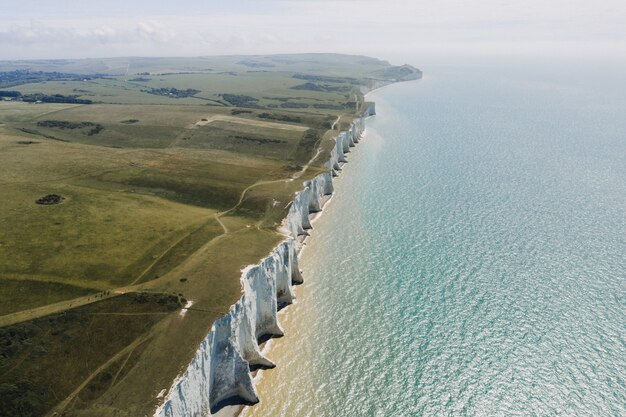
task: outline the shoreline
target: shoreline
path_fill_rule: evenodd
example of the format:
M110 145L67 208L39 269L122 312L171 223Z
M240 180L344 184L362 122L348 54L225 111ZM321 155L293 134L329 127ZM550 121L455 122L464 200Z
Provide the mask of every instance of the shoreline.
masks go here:
M335 195L334 192L323 204L320 211L310 215L310 220L311 226L321 218L324 213L327 206L333 199ZM255 405L247 406L243 405L237 410L231 414L219 417L245 417L248 415L247 410L254 414L254 409ZM370 95L397 83L398 82L388 82L362 93L366 103ZM268 355L272 350L278 348L273 339L269 339L264 344L262 349L263 355ZM311 236L306 235L300 243L298 251L298 260L302 257L306 248L306 244ZM255 374L253 380L255 387L262 383L264 376L264 370L258 370ZM279 312L279 316L283 318L291 312L286 308ZM364 128L359 142L367 137L367 132ZM364 122L368 119L376 114L374 110L373 114L363 117ZM341 162L340 168L343 172L343 168L348 161ZM375 108L375 102L369 101L374 108ZM420 78L411 81L418 81ZM336 140L340 139L337 136Z
M334 191L332 195L327 196L320 206L320 210L309 215L311 227L322 217L328 204L334 199ZM254 405L249 406L245 405L239 405L237 410L234 410L227 414L215 414L219 417L243 417L245 412L248 407L254 407ZM303 239L298 242L297 251L298 261L302 257L305 251L307 242L312 237L308 235L303 235ZM270 371L273 369L260 369L254 372L253 381L255 387L261 382L265 371ZM266 356L274 346L274 338L270 338L265 342L263 344L261 352ZM283 316L289 314L288 307L286 306L278 312L279 316ZM340 167L339 172L343 172L343 167L349 162L347 160L340 163ZM359 139L359 142L366 138L366 130L363 130ZM388 84L370 91L369 93L386 87L390 84ZM375 113L371 115L363 117L364 121L375 115ZM337 141L338 137L334 139Z
M328 204L333 200L334 193L325 200L321 206L321 210L310 215L310 221L312 227L324 214ZM255 405L248 406L242 405L237 409L228 414L215 414L221 417L243 417L246 410L250 407L254 407ZM312 236L306 235L299 243L297 251L298 259L302 257L307 247L306 243ZM265 371L272 371L272 369L260 369L254 372L253 382L255 387L262 381ZM275 340L271 338L264 343L261 351L266 356L274 347ZM287 306L279 311L279 317L289 314L288 307L290 306ZM366 131L364 130L359 141L360 142L366 138ZM347 163L347 161L340 164L341 170L342 172L344 167ZM366 120L374 115L365 117ZM380 89L386 87L386 86L377 88ZM276 339L277 343L280 339Z
M334 193L329 195L321 205L321 210L310 215L310 222L312 226L322 217L328 204L333 200ZM228 414L219 414L219 417L243 417L245 412L249 407L254 407L254 405L250 406L242 405ZM299 243L297 251L298 259L302 257L307 247L307 242L312 236L306 235ZM255 387L262 381L265 371L272 371L272 369L260 369L254 372L253 381ZM264 355L268 354L274 346L275 340L272 338L263 343L262 350L261 350ZM279 317L289 314L289 305L279 311ZM359 141L360 142L366 138L366 131L364 130ZM347 161L340 164L341 170L342 172L344 167L347 163ZM365 117L366 120L374 115ZM276 342L280 341L276 338Z
M186 371L174 380L161 404L154 412L154 417L167 417L202 414L224 417L240 416L248 405L253 405L259 402L255 387L263 374L262 370L276 367L264 354L272 347L271 339L285 334L278 321L279 305L291 305L295 298L294 287L303 282L298 262L309 236L307 231L321 215L324 207L332 198L334 177L338 176L347 161L345 156L362 138L365 128L365 120L375 114L375 104L371 102L360 115L354 117L349 130L340 133L334 138L335 144L325 165L326 171L303 183L303 189L295 194L288 213L278 231L285 233L285 239L257 264L248 266L241 271L242 295L226 315L214 322L209 333L201 343ZM251 374L250 365L258 369ZM259 346L260 339L267 340Z

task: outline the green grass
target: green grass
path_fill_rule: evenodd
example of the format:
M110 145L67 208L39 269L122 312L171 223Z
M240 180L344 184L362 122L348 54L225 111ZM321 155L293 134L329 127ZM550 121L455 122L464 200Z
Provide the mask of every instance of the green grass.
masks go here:
M235 162L229 153L218 151L181 150L155 155L148 163L127 167L121 170L111 170L96 174L91 177L103 183L119 185L136 192L152 194L176 202L221 210L229 208L236 203L242 191L248 186L260 180L271 180L285 177L289 171L281 162L272 160L261 160L240 155Z
M143 273L138 275L138 282L143 282L155 279L166 274L189 257L205 244L210 241L223 234L223 229L215 219L210 219L207 222L183 237L168 251L164 252L163 256L155 260L154 263L148 266Z
M21 197L2 201L0 223L5 226L0 230L0 270L8 276L42 276L46 279L76 285L75 282L87 282L94 288L110 288L129 284L140 273L169 247L172 241L176 241L197 228L215 212L191 206L179 204L150 196L123 192L115 193L56 183L43 185L30 184L26 192L19 193L19 188L4 187L3 191ZM36 199L51 192L62 195L66 198L61 204L46 206L34 204Z
M310 104L332 104L339 105L349 100L352 94L348 91L338 92L330 92L303 90L293 90L304 81L292 78L292 74L274 73L243 73L237 76L222 74L203 73L205 74L181 74L152 77L146 82L132 81L133 77L115 77L111 79L96 79L85 81L52 81L19 85L9 88L25 95L40 93L48 95L61 94L66 96L77 95L79 99L91 100L97 103L159 105L194 105L229 106L229 103L219 96L224 93L248 95L257 98L261 107L272 105L279 106L286 101ZM160 95L150 94L151 89L174 88L181 90L192 89L200 91L192 97L176 98ZM324 113L311 107L309 111Z
M294 153L303 136L303 132L295 130L264 128L237 123L216 121L191 131L181 140L181 146L190 148L203 149L216 149L276 159L289 159Z
M11 197L0 200L0 277L30 277L39 281L43 280L101 289L130 283L174 242L206 223L215 214L214 210L193 205L186 205L126 185L121 177L119 182L100 180L105 175L120 175L130 169L139 171L146 168L130 166L141 162L156 164L159 160L149 153L136 152L71 144L47 140L35 144L21 145L16 138L0 137L0 169L2 194ZM38 205L34 202L46 194L61 194L65 198L60 204L47 206Z
M6 123L30 121L40 116L53 113L62 110L76 107L80 107L80 105L70 104L55 104L43 103L37 104L21 102L0 101L0 123Z
M46 280L40 281L9 279L5 277L1 280L0 291L0 297L3 301L0 305L0 316L22 310L25 306L38 307L90 294L97 293L98 289L92 289L63 284Z
M264 257L285 237L276 230L301 182L322 172L339 129L346 129L364 100L358 86L367 86L380 77L403 75L407 68L393 70L388 63L361 56L310 54L247 57L137 58L0 62L0 70L25 69L109 76L85 81L54 81L16 85L8 88L26 94L62 94L92 100L95 104L79 105L0 101L0 243L0 399L3 415L40 415L55 411L67 415L132 417L152 414L158 392L168 387L189 362L214 320L222 316L241 295L240 270ZM148 92L156 89L199 90L193 97L175 98ZM183 317L172 311L181 296L193 301L194 308ZM52 193L64 197L60 204L40 205L35 201ZM143 303L133 294L146 291L154 294ZM229 98L245 108L234 106L224 98ZM292 89L307 83L306 89Z
M132 353L132 343L147 335L155 324L179 307L176 297L128 294L91 304L87 306L35 320L6 327L0 329L0 395L3 415L41 416L63 398L72 393L77 386L89 378L97 367L125 349ZM50 375L56 376L53 383Z

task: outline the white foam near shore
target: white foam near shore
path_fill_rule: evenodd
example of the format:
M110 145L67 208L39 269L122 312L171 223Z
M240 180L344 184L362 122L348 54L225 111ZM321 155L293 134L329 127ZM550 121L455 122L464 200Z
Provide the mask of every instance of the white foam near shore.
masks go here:
M302 283L303 279L298 266L298 254L312 224L312 217L319 213L333 192L332 178L338 174L349 150L360 140L364 131L366 117L375 114L373 103L362 116L354 120L349 130L339 134L326 166L327 171L303 183L304 188L295 195L281 229L287 237L258 264L249 266L242 271L241 279L243 294L239 301L232 306L228 314L215 321L209 333L202 341L194 357L184 373L175 380L153 416L160 417L210 416L226 402L236 398L245 404L253 404L259 401L249 367L265 369L274 367L273 363L266 358L259 347L259 339L282 335L283 331L278 322L278 305L291 304L294 300L293 285Z

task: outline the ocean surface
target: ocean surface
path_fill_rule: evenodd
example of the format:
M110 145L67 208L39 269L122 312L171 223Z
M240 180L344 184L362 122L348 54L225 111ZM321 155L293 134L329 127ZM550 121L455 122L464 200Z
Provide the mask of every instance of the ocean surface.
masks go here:
M389 86L368 96L377 103L378 116L368 120L366 138L352 152L336 184L336 193L316 223L301 260L305 283L297 289L298 302L280 313L287 336L270 342L268 355L279 367L262 373L258 385L261 404L245 410L245 417L289 416L626 416L626 83L618 71L579 67L512 68L425 68L424 80Z

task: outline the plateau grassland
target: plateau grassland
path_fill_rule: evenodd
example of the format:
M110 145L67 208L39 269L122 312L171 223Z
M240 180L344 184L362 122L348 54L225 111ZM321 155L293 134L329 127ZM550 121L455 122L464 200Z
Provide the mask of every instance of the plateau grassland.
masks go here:
M312 54L271 56L184 58L122 58L95 60L0 61L0 315L0 415L136 416L153 413L159 392L168 386L187 364L213 323L241 296L240 269L259 260L284 238L277 229L301 183L323 171L335 138L364 107L363 90L417 76L420 71L361 56ZM190 300L193 307L180 310Z

